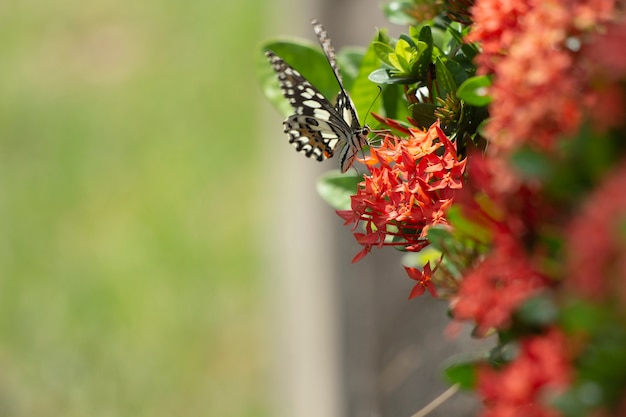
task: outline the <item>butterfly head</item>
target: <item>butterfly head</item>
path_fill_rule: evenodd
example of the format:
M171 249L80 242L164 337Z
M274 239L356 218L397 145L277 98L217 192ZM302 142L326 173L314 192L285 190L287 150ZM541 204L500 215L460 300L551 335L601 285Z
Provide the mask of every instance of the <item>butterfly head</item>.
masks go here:
M344 143L340 153L340 169L342 173L346 173L353 164L359 152L363 150L361 149L368 144L368 136L370 132L370 128L366 125L354 130L348 141Z

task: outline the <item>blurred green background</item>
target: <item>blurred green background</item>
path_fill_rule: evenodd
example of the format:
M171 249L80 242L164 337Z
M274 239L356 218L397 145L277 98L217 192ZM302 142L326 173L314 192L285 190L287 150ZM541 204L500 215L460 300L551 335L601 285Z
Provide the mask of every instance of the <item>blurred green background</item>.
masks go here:
M0 416L268 416L266 382L267 365L263 348L263 290L257 270L261 261L254 230L257 189L254 173L259 168L258 117L255 107L259 99L254 73L264 3L250 0L173 2L164 0L100 0L96 2L25 0L0 3Z

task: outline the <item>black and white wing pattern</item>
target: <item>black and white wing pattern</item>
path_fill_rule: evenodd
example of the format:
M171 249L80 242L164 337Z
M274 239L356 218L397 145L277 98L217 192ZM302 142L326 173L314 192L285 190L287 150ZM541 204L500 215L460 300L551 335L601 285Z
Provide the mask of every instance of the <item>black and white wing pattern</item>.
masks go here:
M337 63L334 50L324 29L317 21L313 19L312 23L316 34L340 87L340 91L334 106L305 78L301 74L269 49L265 53L277 75L282 92L293 108L295 113L287 118L283 123L285 132L289 137L289 142L293 144L299 152L303 152L308 157L314 157L319 161L332 157L336 151L340 152L340 166L341 172L346 172L352 165L356 156L362 147L366 145L369 128L361 126L353 103L344 87Z

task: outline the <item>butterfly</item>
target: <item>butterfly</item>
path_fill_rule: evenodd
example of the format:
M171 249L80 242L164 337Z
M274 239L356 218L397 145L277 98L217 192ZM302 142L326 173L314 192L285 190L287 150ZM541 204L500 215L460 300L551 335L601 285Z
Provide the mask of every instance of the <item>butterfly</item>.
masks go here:
M352 165L357 154L367 143L367 138L370 132L369 128L360 124L355 106L345 89L336 59L335 51L326 32L318 21L313 19L311 23L340 88L334 107L306 78L272 51L266 49L265 54L277 75L282 93L296 112L283 122L284 131L289 137L289 142L293 144L299 152L303 152L308 157L314 157L319 161L330 158L338 151L341 172L345 173Z

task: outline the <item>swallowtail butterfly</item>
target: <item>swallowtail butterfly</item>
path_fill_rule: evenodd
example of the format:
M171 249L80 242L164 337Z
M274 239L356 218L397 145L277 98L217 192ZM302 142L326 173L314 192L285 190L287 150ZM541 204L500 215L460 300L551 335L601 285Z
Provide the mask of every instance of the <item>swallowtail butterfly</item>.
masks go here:
M338 151L341 172L346 172L352 165L356 156L363 146L367 145L367 137L370 131L367 126L361 126L353 102L345 90L337 62L334 49L326 32L314 18L311 23L322 47L324 53L332 69L340 88L336 102L334 106L306 79L302 75L273 52L268 50L264 52L277 75L282 92L293 108L295 113L287 118L283 123L285 132L289 137L289 142L293 144L299 152L303 152L308 157L314 157L319 161L330 158Z

